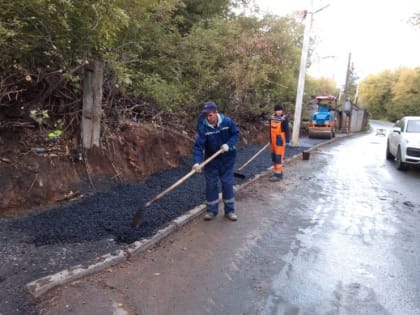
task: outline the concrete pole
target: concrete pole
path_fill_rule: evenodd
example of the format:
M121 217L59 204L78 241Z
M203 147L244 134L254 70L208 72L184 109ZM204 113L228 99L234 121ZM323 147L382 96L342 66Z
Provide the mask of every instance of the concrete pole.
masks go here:
M352 108L351 101L349 97L349 83L350 79L351 63L351 53L349 53L348 59L348 63L347 68L345 81L344 96L343 111L346 109L344 104L346 104L350 103L350 107L349 111L350 111L349 115L347 118L347 126L346 130L348 135L351 131L351 118Z
M330 6L330 3L317 10L313 12L313 0L310 0L310 10L307 15L305 26L301 59L299 75L298 81L297 92L293 125L291 144L292 147L298 146L301 119L302 105L304 90L306 70L307 60L309 48L310 35L310 31L312 26L313 15L321 11Z
M308 53L309 48L310 32L311 27L312 23L313 14L312 10L313 6L313 1L311 1L311 7L306 18L305 28L304 32L303 45L301 55L300 69L299 73L296 99L293 126L291 144L292 147L298 146L301 119L302 105L304 90L306 70Z
M347 68L345 82L344 96L345 100L343 101L347 101L349 98L349 83L350 79L351 65L351 53L349 53L348 59L348 63Z

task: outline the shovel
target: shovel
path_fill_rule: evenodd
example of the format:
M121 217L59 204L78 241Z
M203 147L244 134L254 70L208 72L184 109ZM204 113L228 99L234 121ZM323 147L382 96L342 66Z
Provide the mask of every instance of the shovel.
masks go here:
M240 171L244 168L251 162L267 148L270 144L270 142L269 142L262 148L253 156L238 169L237 172L234 172L234 176L240 178L244 179L246 176L238 172Z
M155 201L159 199L177 187L189 178L196 173L196 170L191 170L190 172L176 182L166 189L147 202L143 208L139 208L135 214L132 219L131 226L134 229L138 227L143 216L145 209L149 206ZM211 161L219 155L224 152L223 149L220 149L211 156L200 164L200 168L202 168Z

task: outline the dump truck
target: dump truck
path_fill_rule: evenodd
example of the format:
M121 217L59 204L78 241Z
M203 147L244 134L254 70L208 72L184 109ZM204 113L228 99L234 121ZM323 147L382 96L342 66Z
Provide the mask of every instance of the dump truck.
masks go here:
M309 123L309 138L326 138L330 139L335 137L336 131L337 122L336 115L336 96L317 96L314 101L315 101L318 107L317 111L312 114L312 117Z

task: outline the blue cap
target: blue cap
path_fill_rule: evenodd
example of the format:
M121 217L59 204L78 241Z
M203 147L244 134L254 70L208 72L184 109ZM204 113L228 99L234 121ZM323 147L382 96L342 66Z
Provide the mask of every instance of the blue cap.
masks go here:
M210 113L216 111L217 111L217 105L213 102L209 101L211 102L206 102L203 107L202 113Z

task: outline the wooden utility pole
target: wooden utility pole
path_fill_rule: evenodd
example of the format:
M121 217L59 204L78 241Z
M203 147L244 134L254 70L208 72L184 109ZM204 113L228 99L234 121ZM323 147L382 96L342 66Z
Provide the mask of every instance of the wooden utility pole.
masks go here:
M85 66L83 85L83 105L81 129L82 141L83 148L89 149L95 146L100 147L101 118L102 112L102 91L104 67L103 61L94 61Z

